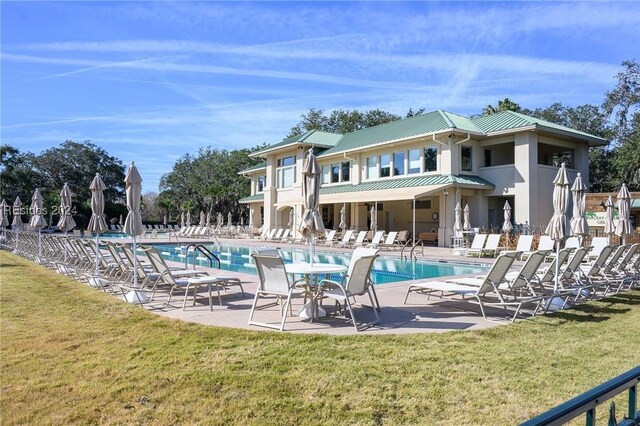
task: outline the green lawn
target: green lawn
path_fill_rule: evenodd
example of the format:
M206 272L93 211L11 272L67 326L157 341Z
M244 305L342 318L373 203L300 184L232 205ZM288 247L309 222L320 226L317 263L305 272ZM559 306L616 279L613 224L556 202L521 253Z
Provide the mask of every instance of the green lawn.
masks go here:
M2 424L209 424L317 424L321 423L362 424L515 424L640 364L640 292L628 293L552 315L481 331L391 336L319 336L208 327L163 318L5 252L0 252L1 364L0 412Z

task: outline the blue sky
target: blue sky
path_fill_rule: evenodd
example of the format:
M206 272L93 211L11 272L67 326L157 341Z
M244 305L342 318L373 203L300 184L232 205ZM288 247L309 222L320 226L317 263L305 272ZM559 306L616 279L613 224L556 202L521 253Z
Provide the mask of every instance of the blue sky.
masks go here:
M544 107L558 101L570 106L602 102L604 92L612 88L622 60L640 59L640 2L487 2L357 2L274 2L245 3L223 2L2 2L1 6L1 142L36 153L70 139L78 141L89 139L126 163L135 161L143 178L143 191L157 191L160 178L180 156L205 146L233 149L280 141L309 109L381 109L404 115L409 108L443 109L462 114L478 114L484 106L507 96L527 108Z

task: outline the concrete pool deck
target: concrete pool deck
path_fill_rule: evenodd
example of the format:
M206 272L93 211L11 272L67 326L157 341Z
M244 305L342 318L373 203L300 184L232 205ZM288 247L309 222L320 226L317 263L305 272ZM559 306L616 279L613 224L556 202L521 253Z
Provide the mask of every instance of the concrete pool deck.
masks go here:
M408 285L414 281L405 281L377 286L376 290L381 308L379 324L370 327L358 333L366 335L420 333L483 329L500 325L483 318L477 305L445 299L433 298L429 300L423 295L412 293L409 297L408 304L403 304ZM176 292L170 305L165 305L167 294L158 293L155 300L144 305L147 310L162 316L206 325L268 331L268 328L248 325L248 319L259 277L255 275L197 266L199 270L203 270L215 275L240 278L245 291L244 297L237 286L232 286L222 293L222 307L219 303L214 289L213 310L209 309L205 286L200 288L196 304L192 307L192 297L188 298L186 310L182 311L183 292ZM294 315L287 318L284 331L298 333L316 333L334 335L347 335L356 334L351 320L339 316L329 315L312 323L295 315L303 303L302 298L293 298ZM443 260L490 264L492 259L466 258L454 255L449 248L425 247L424 254L418 254L418 260ZM255 239L220 239L220 243L269 248L303 249L307 246L267 242ZM254 320L277 324L281 318L279 305L256 311ZM358 306L354 309L356 318L360 322L371 322L375 318L371 308ZM138 243L176 243L175 239L160 238L140 238ZM342 249L320 246L316 250L331 253L349 253L351 249ZM381 250L382 257L400 257L400 250ZM181 239L177 242L184 244L195 242L212 243L202 239ZM333 310L333 302L328 300L323 304L330 314ZM358 302L369 306L369 299L365 296L358 298ZM499 318L502 311L495 311ZM129 239L119 239L120 243ZM174 265L179 263L167 262Z

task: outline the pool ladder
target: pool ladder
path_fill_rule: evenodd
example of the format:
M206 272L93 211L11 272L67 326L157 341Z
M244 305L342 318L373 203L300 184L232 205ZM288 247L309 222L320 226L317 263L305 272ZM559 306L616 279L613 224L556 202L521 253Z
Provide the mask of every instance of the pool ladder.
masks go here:
M186 246L185 252L185 269L189 269L188 268L189 251L192 247L194 252L196 251L200 253L206 257L209 262L209 267L213 268L213 262L215 259L218 263L218 269L222 268L221 267L221 263L219 258L212 252L203 245L201 244L193 243ZM194 254L193 259L193 269L195 269L196 263L196 257Z
M415 249L420 245L422 255L424 256L424 245L422 240L420 239L414 242L411 238L404 245L401 251L400 256L400 260L410 260L417 261L417 255L414 254ZM410 250L408 259L403 255L406 248L410 246L411 244L411 250Z

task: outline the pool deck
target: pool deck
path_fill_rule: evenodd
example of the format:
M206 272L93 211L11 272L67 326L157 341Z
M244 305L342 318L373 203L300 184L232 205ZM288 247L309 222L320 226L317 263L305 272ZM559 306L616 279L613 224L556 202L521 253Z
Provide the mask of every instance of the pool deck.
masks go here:
M430 301L423 295L412 293L409 297L408 304L404 304L407 286L418 281L405 281L377 286L376 290L381 308L380 323L365 329L359 334L367 335L419 333L482 329L499 325L483 318L477 305L432 297ZM170 305L166 305L166 295L159 293L154 301L144 305L148 311L167 317L206 325L268 331L268 328L248 325L248 319L259 277L255 275L197 266L199 270L203 270L215 275L240 278L245 291L244 297L236 285L222 292L222 307L219 303L214 289L213 310L210 310L204 286L199 292L196 305L192 307L192 297L188 299L186 309L182 311L183 292L175 294ZM351 321L339 316L329 315L314 322L294 316L287 316L285 331L296 333L315 333L335 335L349 335L356 333ZM456 262L491 263L493 259L466 258L454 255L450 248L424 247L424 254L418 254L418 260L447 260ZM280 247L291 249L306 249L306 246L267 242L256 239L220 239L220 243L269 248ZM281 320L279 305L257 311L253 320L276 324ZM358 305L354 310L357 321L370 322L375 318L371 308ZM159 237L138 239L139 243L176 243L175 237L170 239ZM331 253L350 253L350 249L331 248L320 245L316 250ZM382 257L400 257L400 250L381 250ZM303 298L293 298L294 315L302 305ZM180 244L195 242L212 242L200 239L179 239ZM328 300L323 304L330 314L333 310L333 302ZM357 300L365 305L371 304L365 295ZM502 311L496 311L499 319ZM120 243L129 239L119 239ZM175 266L179 263L167 262Z

